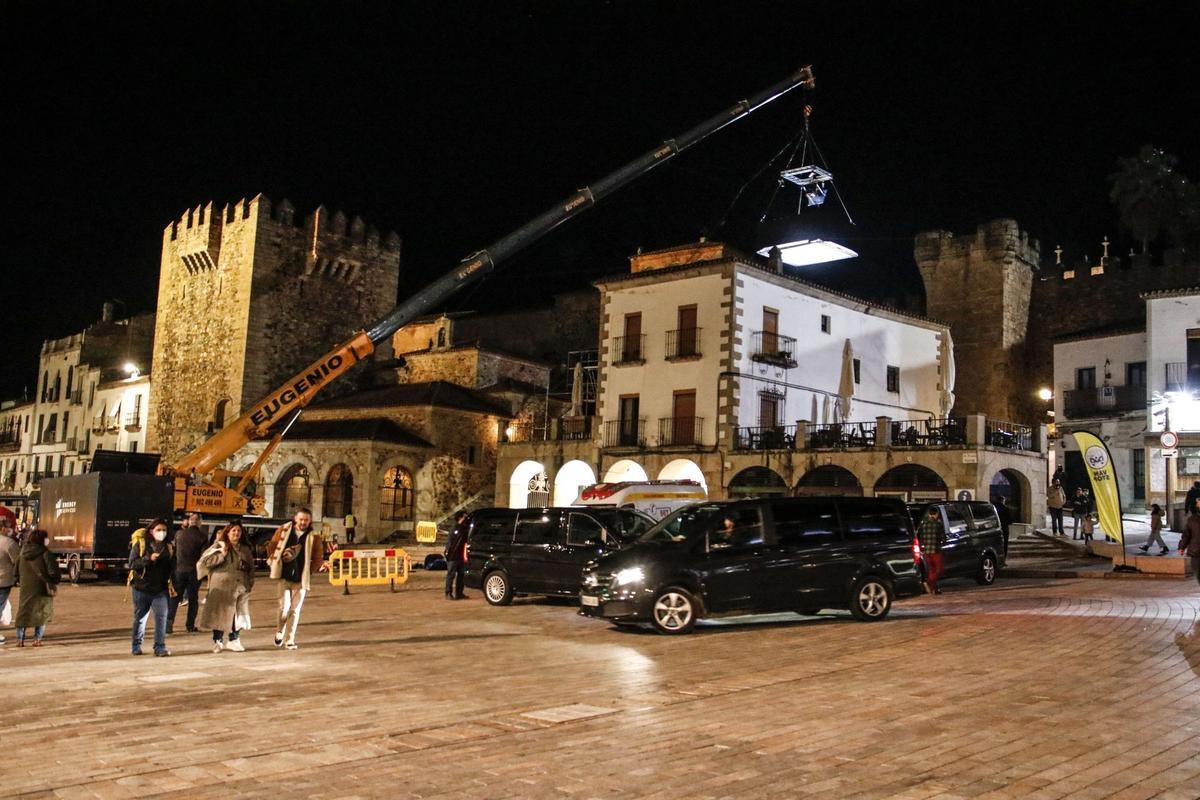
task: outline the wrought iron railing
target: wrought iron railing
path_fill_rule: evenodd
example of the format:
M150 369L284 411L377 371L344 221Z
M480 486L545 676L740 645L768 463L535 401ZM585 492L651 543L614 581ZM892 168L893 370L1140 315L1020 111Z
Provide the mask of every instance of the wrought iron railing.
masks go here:
M995 447L1029 451L1033 450L1033 439L1032 430L1030 426L999 420L990 419L986 419L985 436L986 444Z
M805 446L812 449L868 447L873 446L876 440L876 422L843 422L839 423L820 424L808 426L808 436Z
M762 451L769 450L791 450L796 448L796 425L776 425L774 426L742 427L736 428L734 434L734 450Z
M83 393L82 388L77 388L70 393L70 404L75 405L82 405Z
M593 417L587 416L565 417L559 419L558 439L571 441L578 440L590 440L592 436L592 423Z
M698 445L702 443L702 434L703 418L694 416L660 418L659 423L658 441L660 446L687 446Z
M106 428L106 421L107 419L105 415L98 415L93 418L92 429L93 432L98 434L104 432Z
M1100 414L1133 411L1144 411L1146 407L1146 388L1144 385L1114 386L1064 391L1064 417L1069 418L1076 418Z
M543 426L537 426L532 423L520 422L522 423L512 423L505 428L505 441L511 443L519 443L537 441L543 441L547 438L546 433L546 428Z
M644 334L639 335L614 337L614 342L612 354L613 364L617 365L642 363L645 357Z
M636 419L630 418L604 421L603 446L608 448L619 447L644 447L646 418L640 417Z
M115 413L106 417L105 426L105 430L112 432L119 430L120 426L120 413Z
M927 418L914 420L896 420L891 423L891 444L895 446L916 447L943 447L951 445L963 445L967 444L965 418Z
M132 411L125 414L125 426L127 430L138 430L141 426L140 411Z
M669 360L699 357L701 355L700 348L700 338L701 328L694 327L675 330L666 332L666 359Z
M797 339L768 331L757 331L751 335L751 359L756 361L794 368L797 364L795 357Z

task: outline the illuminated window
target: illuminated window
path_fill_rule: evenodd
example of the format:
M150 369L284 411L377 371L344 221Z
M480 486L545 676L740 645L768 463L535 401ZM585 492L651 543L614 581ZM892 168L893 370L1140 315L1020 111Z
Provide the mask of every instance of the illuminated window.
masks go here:
M282 500L282 503L276 503L277 508L276 515L280 516L291 517L299 510L310 506L311 498L311 488L308 469L304 466L299 464L293 464L282 475L276 486L276 497Z
M352 507L353 491L353 480L351 470L344 464L338 464L330 469L325 484L323 516L337 518L345 516Z
M396 466L388 470L382 482L380 497L380 519L387 521L405 520L412 519L414 515L414 502L413 479L411 473L402 467Z

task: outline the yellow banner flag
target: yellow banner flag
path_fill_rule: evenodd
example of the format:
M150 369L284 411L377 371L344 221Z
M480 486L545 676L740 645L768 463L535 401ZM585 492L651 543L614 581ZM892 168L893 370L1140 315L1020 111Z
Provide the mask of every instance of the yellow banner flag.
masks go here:
M1104 442L1093 434L1084 432L1075 432L1073 435L1077 443L1087 470L1100 522L1101 527L1106 534L1116 539L1124 546L1123 524L1117 479L1110 452Z

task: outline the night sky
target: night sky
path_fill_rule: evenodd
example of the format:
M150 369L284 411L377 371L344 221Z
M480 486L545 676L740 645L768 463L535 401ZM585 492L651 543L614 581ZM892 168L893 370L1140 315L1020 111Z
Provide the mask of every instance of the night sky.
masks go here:
M256 195L290 199L304 216L320 203L403 237L401 293L412 291L585 184L810 62L819 89L787 96L680 156L509 262L496 277L456 298L453 307L483 309L542 300L550 291L586 286L589 279L626 269L629 254L710 236L749 248L760 215L787 213L795 194L770 199L776 169L762 169L801 129L803 104L814 106L813 132L856 224L847 241L864 256L823 275L841 288L880 300L920 304L922 293L910 250L913 232L937 227L962 233L991 218L1012 216L1043 242L1044 259L1058 242L1072 259L1098 255L1101 236L1120 237L1107 193L1115 160L1150 142L1177 155L1184 173L1200 180L1200 136L1195 119L1199 12L1189 3L1104 3L603 2L548 0L544 2L414 3L5 3L1 53L6 97L3 199L4 397L31 386L41 339L74 333L98 318L102 301L118 298L130 314L154 309L162 228L189 206ZM841 212L828 204L819 212L836 220Z

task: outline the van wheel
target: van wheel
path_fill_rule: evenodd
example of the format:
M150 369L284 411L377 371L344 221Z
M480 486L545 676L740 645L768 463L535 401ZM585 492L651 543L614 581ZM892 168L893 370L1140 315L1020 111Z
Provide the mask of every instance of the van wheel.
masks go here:
M81 572L81 564L79 556L74 554L68 557L67 566L67 577L70 583L74 584L78 583Z
M861 621L879 621L888 615L892 602L892 591L890 585L885 581L874 576L865 576L855 582L850 599L850 611L855 618Z
M666 634L684 634L690 632L694 627L697 615L698 603L690 593L681 587L672 586L660 591L655 598L651 612L651 622L658 632Z
M485 598L489 604L499 606L509 605L513 597L512 587L506 573L502 570L494 570L485 576L483 585Z
M976 582L980 585L990 585L994 583L997 575L997 565L995 556L990 553L986 553L982 556L976 578Z

